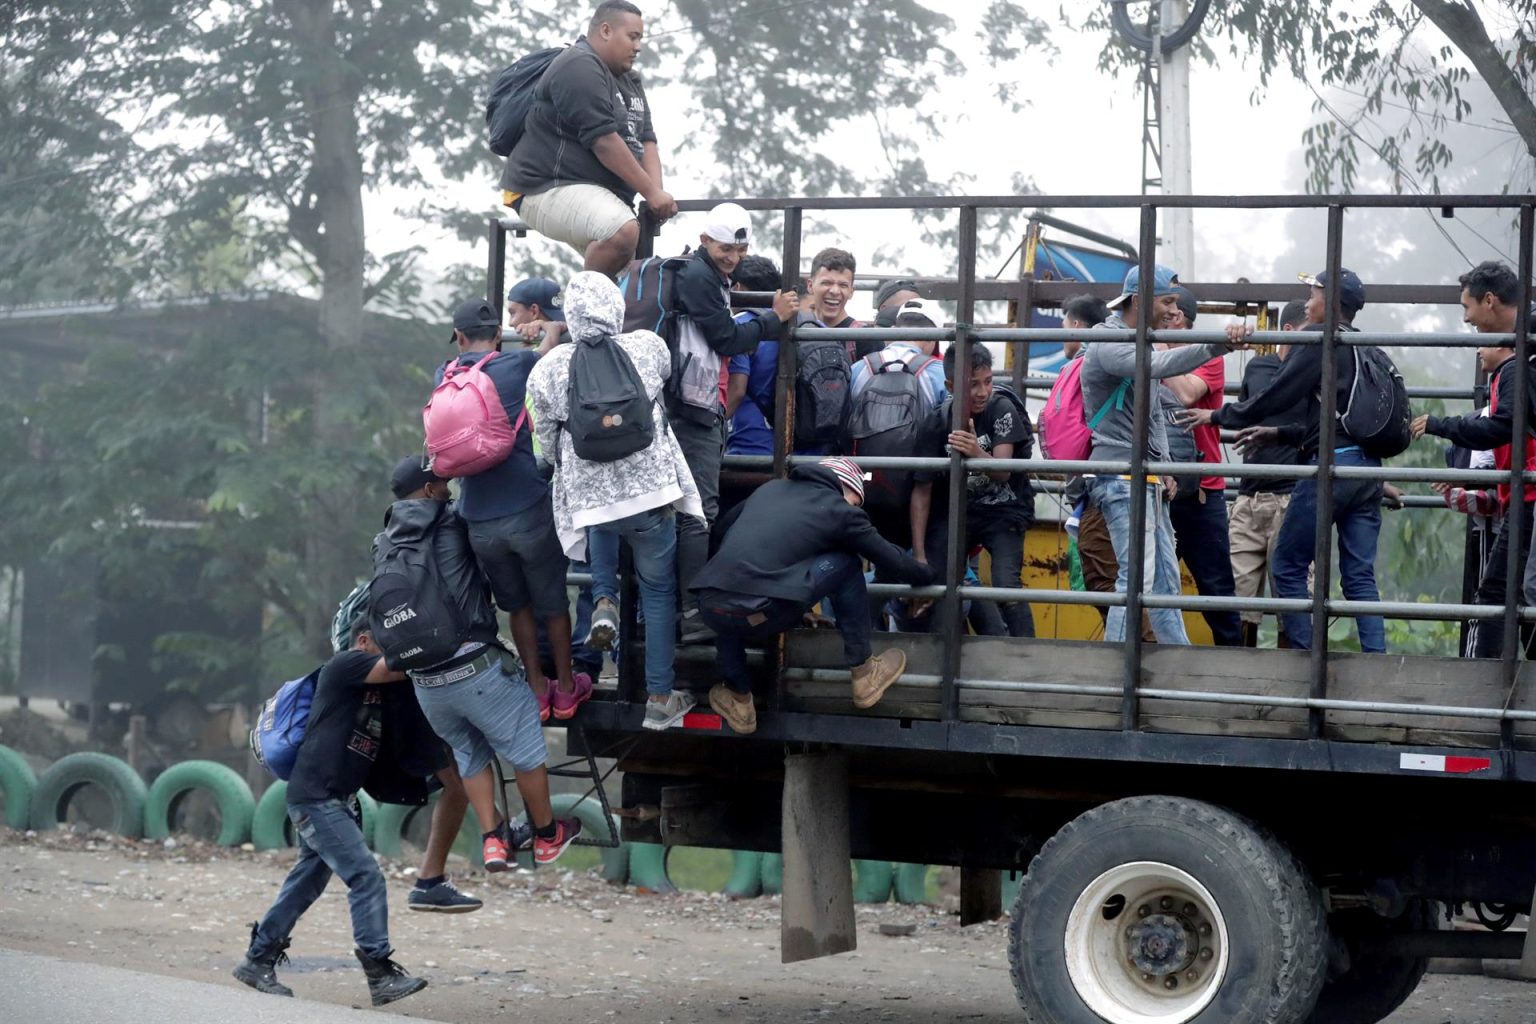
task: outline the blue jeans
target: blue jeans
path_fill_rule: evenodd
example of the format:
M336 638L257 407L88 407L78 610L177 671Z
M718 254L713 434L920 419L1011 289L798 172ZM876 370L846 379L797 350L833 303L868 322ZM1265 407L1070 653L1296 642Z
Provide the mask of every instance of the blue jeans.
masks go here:
M1376 481L1333 480L1333 523L1337 531L1339 583L1346 600L1379 601L1374 568L1381 522L1382 483ZM1272 567L1275 595L1279 598L1308 598L1307 576L1314 559L1317 513L1317 480L1298 480L1277 538ZM1356 619L1361 651L1376 653L1386 652L1384 620L1379 616L1363 616ZM1291 648L1310 649L1312 641L1312 617L1310 613L1287 613L1281 616ZM1362 453L1357 447L1336 451L1334 461L1337 466L1381 466L1380 460Z
M1147 489L1145 553L1143 575L1143 592L1164 595L1180 594L1180 576L1168 505L1160 485L1148 485ZM1131 493L1129 480L1116 477L1096 477L1091 484L1092 501L1099 508L1108 530L1118 565L1115 587L1117 593L1126 593L1128 588L1128 564L1131 530L1130 513ZM1147 615L1158 641L1165 644L1189 644L1181 612L1170 608L1147 609ZM1104 638L1111 643L1125 640L1125 607L1109 608Z
M799 624L804 614L824 598L829 599L844 644L846 661L850 668L864 664L871 656L872 623L861 559L850 553L837 551L812 558L807 568L812 588L812 599L806 603L779 598L764 598L706 589L699 594L700 613L705 623L716 632L716 664L727 686L736 693L751 693L751 680L746 661L747 642L763 643Z
M617 604L619 600L618 579L619 541L621 537L630 543L646 626L645 667L647 693L653 696L665 696L671 693L675 679L674 668L678 603L676 573L677 531L672 510L670 506L645 511L589 530L588 555L594 580L592 591L594 600L605 598Z
M334 872L347 884L355 946L371 959L388 958L393 952L388 936L386 881L364 840L356 798L289 804L288 813L297 837L299 856L284 882L275 901L258 926L248 952L253 959L274 952L289 937L298 920L322 894Z

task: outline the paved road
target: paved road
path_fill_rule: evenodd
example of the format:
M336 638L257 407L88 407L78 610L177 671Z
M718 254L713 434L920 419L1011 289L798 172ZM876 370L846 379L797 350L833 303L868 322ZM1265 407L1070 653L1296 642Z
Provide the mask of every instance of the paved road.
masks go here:
M279 999L223 984L199 982L0 949L0 996L6 1020L28 1024L80 1024L85 1021L106 1022L153 1019L160 1024L358 1024L387 1021L389 1017L378 1012L301 999Z

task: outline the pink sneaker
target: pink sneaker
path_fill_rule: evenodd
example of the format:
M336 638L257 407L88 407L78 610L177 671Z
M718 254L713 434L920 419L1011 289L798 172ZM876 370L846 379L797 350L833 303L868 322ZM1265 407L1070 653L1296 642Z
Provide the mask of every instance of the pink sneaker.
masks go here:
M566 721L575 715L579 706L591 698L594 686L591 676L584 672L573 673L573 690L569 693L560 690L557 683L551 681L549 685L550 705L554 718Z
M556 836L550 839L545 839L535 836L533 843L535 863L541 866L555 862L572 842L581 834L582 826L576 818L556 820Z
M546 688L543 694L535 694L539 709L539 718L541 722L547 722L551 716L553 695L556 689L556 683L552 680L546 680Z

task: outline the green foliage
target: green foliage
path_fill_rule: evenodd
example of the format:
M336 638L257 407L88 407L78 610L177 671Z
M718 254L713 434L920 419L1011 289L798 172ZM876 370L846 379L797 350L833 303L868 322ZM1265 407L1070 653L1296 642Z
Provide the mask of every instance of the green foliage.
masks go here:
M1376 0L1366 5L1342 0L1293 3L1276 0L1230 0L1212 5L1193 52L1213 64L1222 56L1257 69L1260 79L1255 102L1275 75L1289 75L1313 87L1318 122L1304 132L1310 191L1351 191L1357 184L1362 149L1376 154L1393 172L1396 190L1440 192L1440 176L1456 158L1439 135L1448 122L1464 122L1473 109L1464 93L1475 73L1492 91L1511 127L1499 129L1517 132L1529 156L1536 157L1536 7L1524 0L1495 0L1477 5L1443 0ZM1081 26L1109 39L1099 61L1104 69L1127 74L1140 66L1142 55L1119 40L1110 28L1106 5L1095 5ZM1360 97L1359 110L1346 116L1317 90L1330 87ZM1431 43L1430 29L1438 29L1452 44Z

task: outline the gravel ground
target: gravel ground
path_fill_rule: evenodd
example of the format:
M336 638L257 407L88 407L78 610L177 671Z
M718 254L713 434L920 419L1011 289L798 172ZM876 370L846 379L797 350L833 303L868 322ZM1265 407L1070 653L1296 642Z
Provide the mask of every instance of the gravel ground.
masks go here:
M869 1024L945 1021L1016 1021L1020 1019L1008 977L1005 921L965 928L945 908L859 907L859 950L803 964L779 964L777 899L734 902L713 894L648 895L607 885L594 876L555 869L461 877L462 886L488 901L479 913L449 916L410 913L404 910L409 866L388 861L393 937L401 963L432 982L427 990L389 1010L456 1023L530 1014L544 1024L610 1021L691 1024L723 1021L804 1022L824 1019ZM266 909L294 856L291 851L260 853L223 850L200 843L136 843L98 833L26 835L0 830L0 947L239 987L227 974L243 952L249 924ZM282 977L303 997L341 1005L366 1005L365 985L352 957L344 888L336 881L300 924ZM1431 976L1390 1022L1403 1024L1536 1024L1536 986L1485 978ZM877 934L881 923L915 923L915 936L895 939Z

